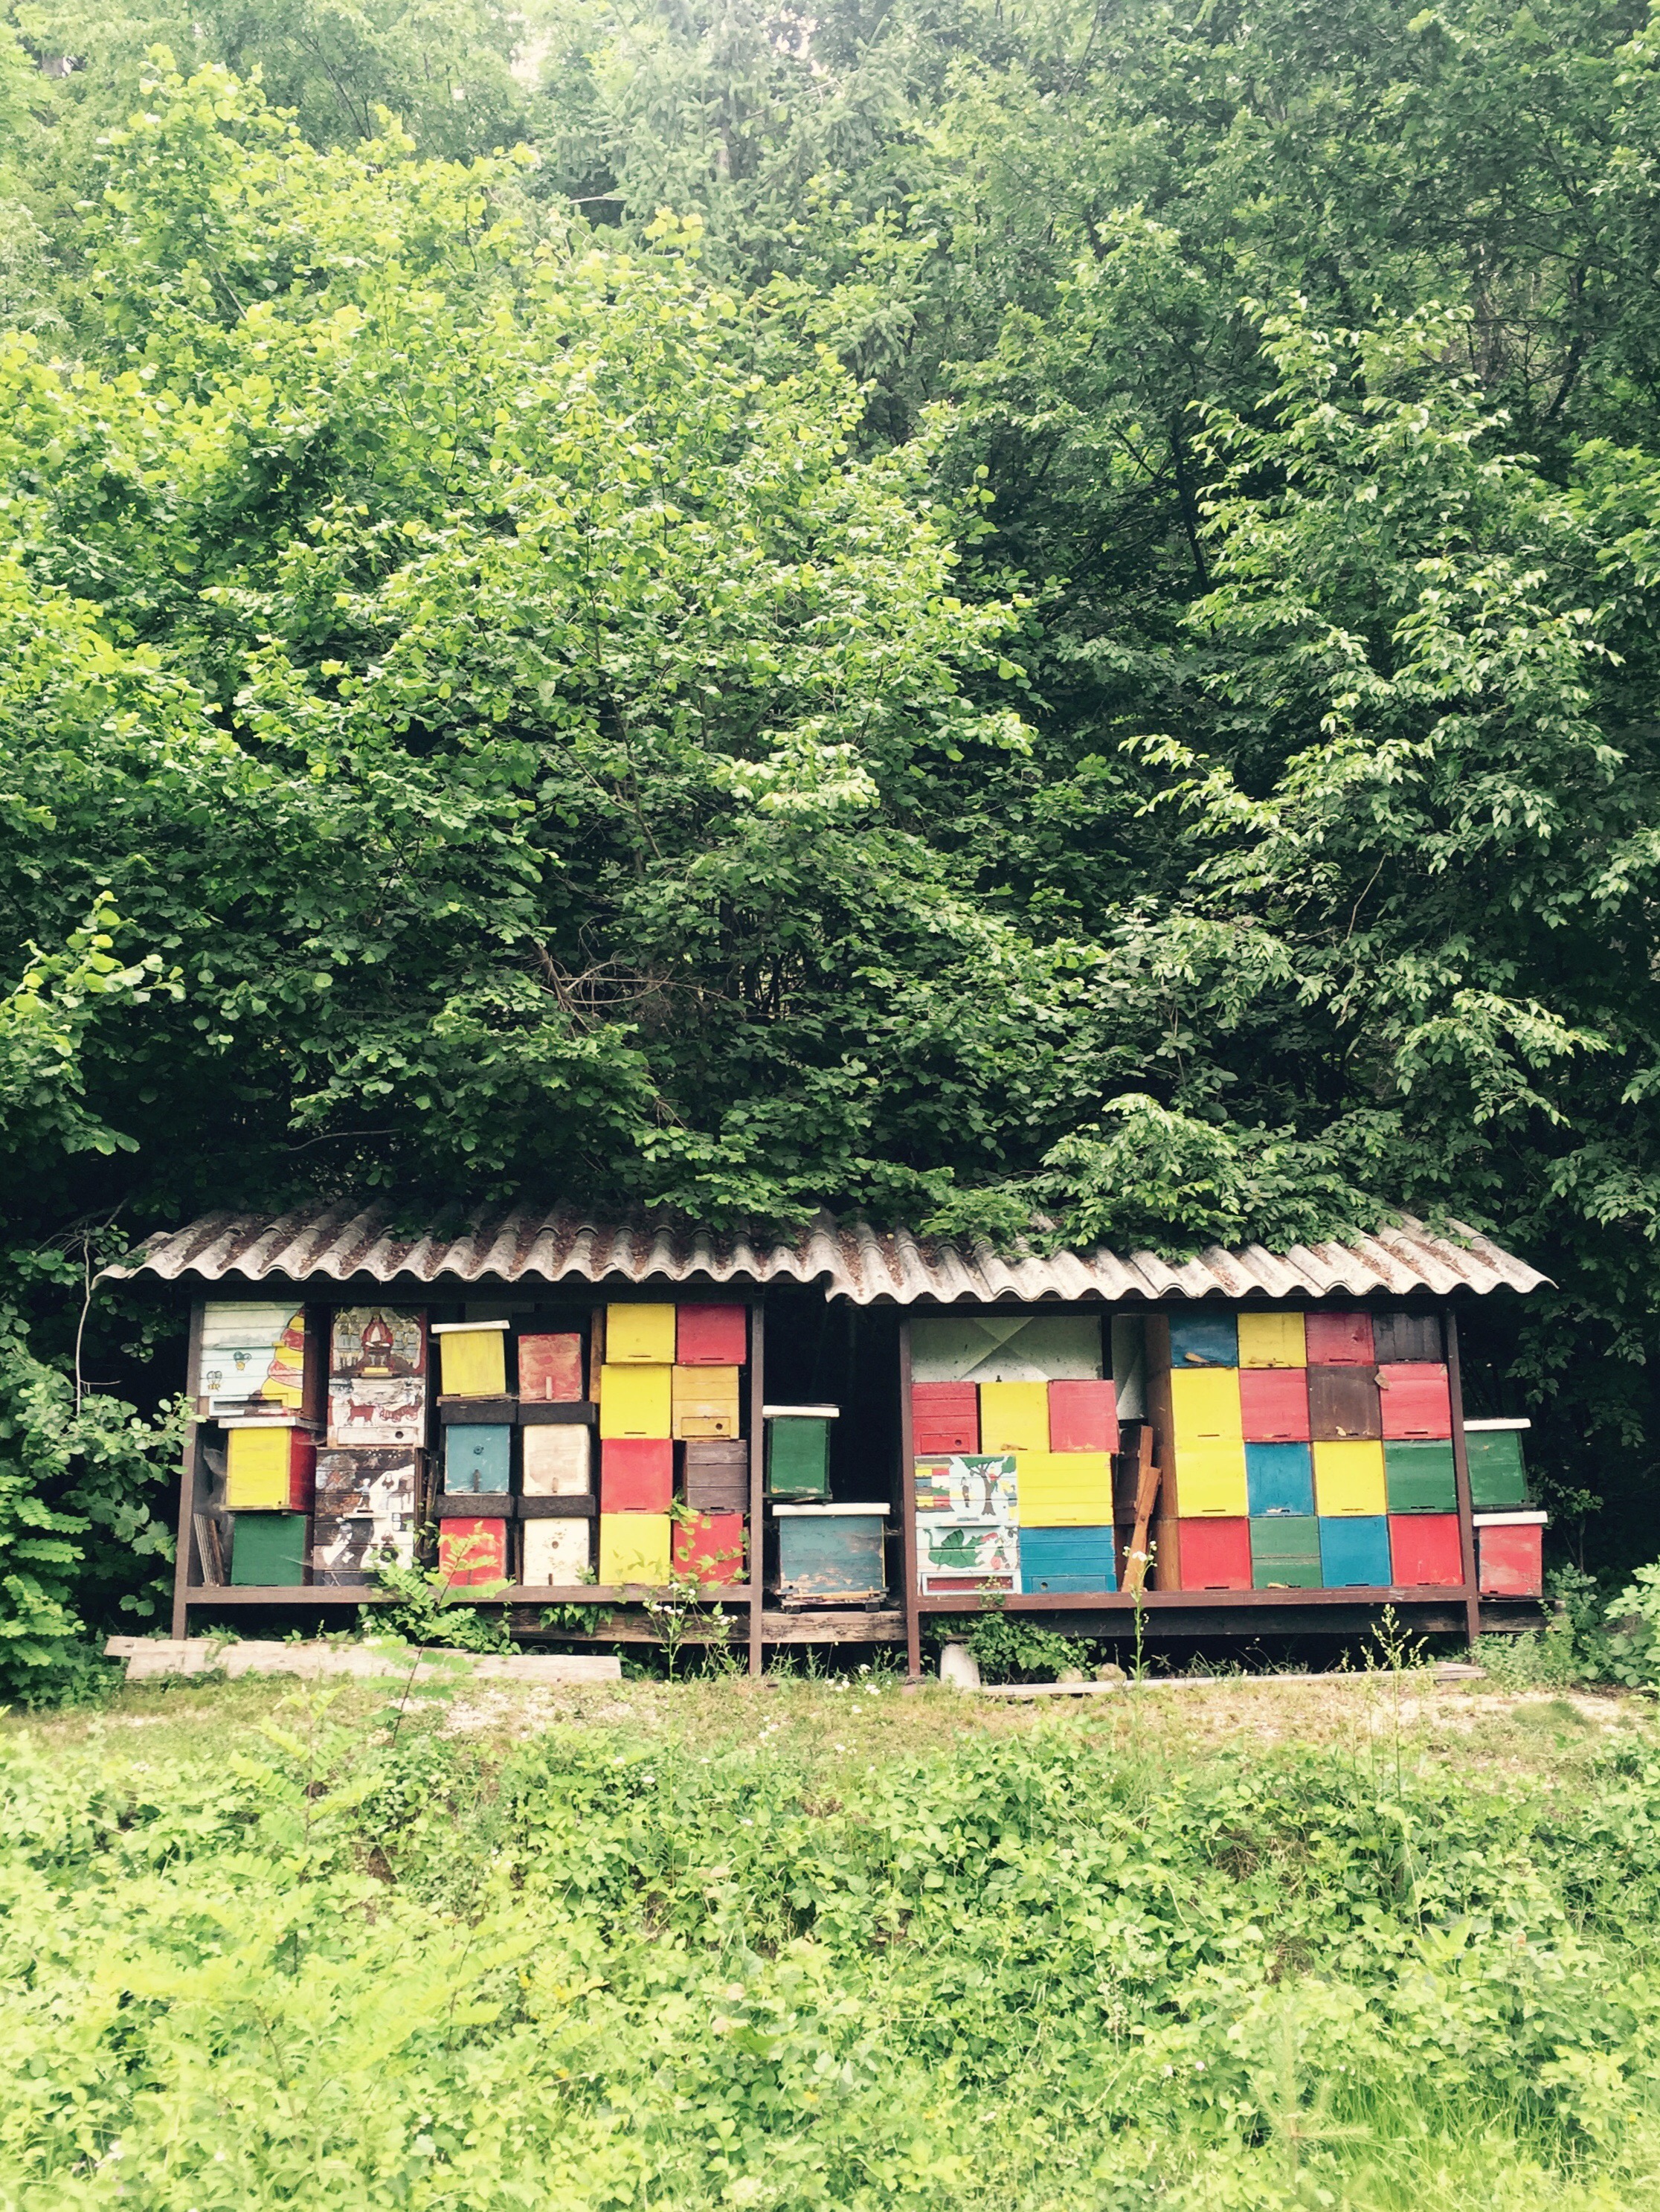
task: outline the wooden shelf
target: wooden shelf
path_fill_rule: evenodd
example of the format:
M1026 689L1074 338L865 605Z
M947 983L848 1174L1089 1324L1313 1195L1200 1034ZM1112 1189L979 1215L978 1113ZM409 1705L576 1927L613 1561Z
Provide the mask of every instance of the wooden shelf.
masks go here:
M1291 1607L1296 1608L1350 1604L1370 1606L1464 1603L1473 1593L1462 1585L1441 1586L1358 1586L1312 1589L1283 1588L1245 1590L1206 1589L1142 1592L1138 1602L1144 1612L1204 1608L1243 1609ZM1138 1604L1136 1595L1122 1590L1083 1593L1016 1595L995 1591L920 1596L916 1601L920 1613L954 1613L989 1609L1003 1611L1122 1611L1133 1613Z

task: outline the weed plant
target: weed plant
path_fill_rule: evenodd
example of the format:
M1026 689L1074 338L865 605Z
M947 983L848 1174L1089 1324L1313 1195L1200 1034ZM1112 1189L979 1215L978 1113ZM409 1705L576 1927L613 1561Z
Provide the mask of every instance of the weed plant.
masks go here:
M328 1693L304 1693L167 1771L112 1760L106 1723L70 1747L20 1732L0 1741L4 1912L0 2204L25 2212L74 2205L177 2212L327 2203L332 2208L806 2208L1231 2212L1231 2208L1633 2207L1660 2202L1660 2145L1651 2090L1660 2049L1660 1751L1641 1738L1589 1757L1590 1787L1487 1780L1401 1750L1279 1747L1177 1757L1147 1715L1111 1735L1059 1719L1018 1737L968 1736L835 1776L806 1761L776 1718L725 1747L628 1728L562 1726L496 1756L444 1734L429 1707L348 1721ZM761 1709L826 1692L780 1685Z

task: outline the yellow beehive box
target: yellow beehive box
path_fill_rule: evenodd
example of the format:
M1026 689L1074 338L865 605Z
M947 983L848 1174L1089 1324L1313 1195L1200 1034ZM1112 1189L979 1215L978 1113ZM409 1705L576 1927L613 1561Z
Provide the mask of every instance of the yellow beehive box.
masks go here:
M1304 1367L1307 1363L1304 1316L1300 1311L1276 1312L1243 1312L1237 1316L1238 1361L1242 1368Z
M672 1367L668 1365L607 1365L604 1366L599 1408L599 1432L602 1439L643 1438L666 1440L672 1436Z
M1316 1510L1320 1516L1383 1516L1387 1512L1387 1489L1383 1447L1382 1442L1349 1440L1316 1443L1313 1447Z
M668 1583L670 1572L671 1516L666 1514L619 1513L599 1516L599 1583L611 1589L628 1584L644 1584L656 1589Z
M1182 1517L1245 1516L1249 1510L1245 1451L1243 1442L1231 1441L1192 1446L1178 1445L1176 1456L1176 1498L1174 1509ZM1171 1501L1161 1499L1161 1510L1170 1510ZM1173 1381L1201 1378L1177 1376Z
M1047 1455L1049 1439L1048 1383L1044 1381L989 1382L980 1384L980 1449L982 1454L1030 1453Z
M676 1308L672 1304L611 1304L606 1310L605 1357L609 1364L673 1365L676 1350Z
M672 1370L672 1435L677 1441L736 1437L739 1431L739 1370L734 1366L677 1366Z
M1243 1442L1237 1369L1208 1367L1174 1371L1170 1378L1173 1435L1178 1453L1187 1447L1202 1448Z
M436 1335L440 1351L441 1392L451 1396L502 1396L507 1394L505 1349L506 1332L498 1328L445 1328Z
M1103 1527L1113 1520L1110 1457L1105 1453L1054 1453L1044 1450L1016 1454L1017 1510L1022 1527Z
M309 1437L290 1425L238 1427L228 1430L226 1454L226 1506L232 1510L290 1510L308 1508L310 1468L314 1463L314 1447Z

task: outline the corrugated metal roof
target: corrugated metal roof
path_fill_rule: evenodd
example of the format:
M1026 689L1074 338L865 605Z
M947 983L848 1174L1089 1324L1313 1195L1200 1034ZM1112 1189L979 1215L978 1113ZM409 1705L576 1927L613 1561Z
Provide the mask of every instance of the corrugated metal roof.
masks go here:
M1434 1237L1410 1216L1389 1229L1274 1254L1257 1245L1232 1251L1213 1246L1189 1262L1172 1265L1144 1250L1122 1258L1101 1245L1085 1251L1000 1255L986 1243L961 1246L823 1214L791 1241L756 1241L651 1215L601 1222L577 1212L512 1206L412 1225L389 1206L333 1206L293 1211L275 1218L218 1212L152 1238L129 1266L108 1273L210 1282L266 1280L419 1285L689 1283L813 1285L857 1304L891 1304L1287 1298L1535 1290L1549 1279L1481 1236L1454 1224L1454 1237Z

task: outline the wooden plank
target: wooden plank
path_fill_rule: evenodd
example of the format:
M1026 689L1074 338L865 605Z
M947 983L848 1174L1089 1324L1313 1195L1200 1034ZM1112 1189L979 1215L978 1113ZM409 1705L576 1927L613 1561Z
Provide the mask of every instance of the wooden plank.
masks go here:
M192 1581L193 1523L201 1447L200 1395L204 1301L199 1298L192 1301L188 1341L185 1400L188 1411L181 1448L172 1632L175 1638L184 1637Z
M900 1414L900 1488L903 1587L902 1602L904 1619L908 1680L913 1682L921 1680L919 1556L910 1321L908 1310L902 1317L899 1328L898 1381Z
M765 1400L764 1302L757 1297L751 1306L749 1347L750 1361L748 1418L749 1430L749 1588L745 1594L749 1605L748 1637L750 1676L759 1679L764 1666L763 1583L764 1580L763 1518L764 1513L764 1424L763 1411Z
M1143 1419L1139 1430L1139 1458L1134 1526L1126 1560L1125 1594L1131 1596L1144 1589L1148 1568L1147 1545L1152 1516L1157 1501L1162 1478L1160 1467L1155 1455L1152 1422Z
M1449 1308L1444 1317L1450 1407L1454 1466L1468 1641L1471 1651L1475 1650L1481 1632L1481 1607L1471 1487L1464 1424L1459 1340L1456 1316Z

